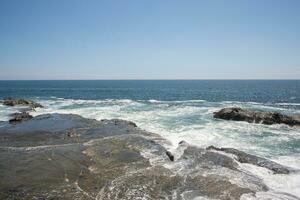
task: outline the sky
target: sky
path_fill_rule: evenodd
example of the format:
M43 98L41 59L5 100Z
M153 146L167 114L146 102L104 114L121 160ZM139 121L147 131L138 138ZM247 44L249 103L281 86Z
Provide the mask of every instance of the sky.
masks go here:
M180 79L300 79L300 0L154 0L25 0L0 0L0 80L39 79Z

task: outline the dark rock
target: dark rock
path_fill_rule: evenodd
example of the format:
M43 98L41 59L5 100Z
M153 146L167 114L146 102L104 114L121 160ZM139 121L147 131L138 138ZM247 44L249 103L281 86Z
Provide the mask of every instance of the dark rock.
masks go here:
M263 112L247 110L240 108L224 108L219 111L214 113L214 118L216 118L228 120L241 121L245 121L251 123L260 123L269 125L274 124L286 124L290 126L300 125L300 116L297 115L293 116L289 116L285 115L275 112Z
M288 174L292 172L295 172L296 170L290 168L277 163L272 161L265 158L264 158L249 154L246 153L233 148L218 148L213 146L209 146L207 149L207 150L211 150L222 151L231 154L235 155L238 162L239 161L241 163L247 163L255 165L266 168L272 171L276 174Z
M170 151L166 151L166 155L168 156L171 161L174 161L174 156Z
M32 116L27 112L23 112L19 113L15 113L10 116L14 117L8 121L11 123L18 123L29 120L33 118L33 116Z
M38 108L38 107L42 108L44 107L40 104L30 100L20 99L7 98L2 101L3 106L4 105L9 106L15 106L19 105L24 106L28 106L32 108Z
M183 140L178 143L180 145L189 144L185 141Z

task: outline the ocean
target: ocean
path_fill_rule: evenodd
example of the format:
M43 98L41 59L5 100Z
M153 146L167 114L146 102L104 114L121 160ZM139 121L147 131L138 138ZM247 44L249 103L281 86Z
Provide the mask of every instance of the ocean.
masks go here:
M69 113L78 114L84 117L96 119L109 119L118 118L133 121L141 128L158 134L172 142L168 149L176 148L179 141L184 140L194 145L205 147L212 145L220 147L232 147L255 155L262 156L287 166L300 169L300 129L296 127L291 127L284 125L274 125L252 124L240 122L213 119L212 113L222 108L236 106L251 109L265 111L276 111L287 114L300 114L300 80L103 80L83 81L77 80L75 81L0 81L0 98L13 97L31 99L45 106L45 108L39 108L31 115L37 115L47 113ZM263 179L269 188L276 193L288 193L300 198L300 174L276 175L265 169L247 164L240 164L244 169ZM11 113L16 112L16 108L0 105L0 121L8 120Z

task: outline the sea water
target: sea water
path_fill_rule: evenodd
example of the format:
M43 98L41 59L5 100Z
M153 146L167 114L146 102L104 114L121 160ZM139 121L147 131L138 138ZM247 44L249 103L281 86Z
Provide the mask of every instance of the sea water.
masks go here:
M11 97L32 99L42 104L46 108L39 108L31 115L37 115L47 113L69 113L78 114L84 117L96 119L108 119L117 118L134 121L140 128L159 134L170 141L169 149L176 148L179 141L183 140L200 147L205 147L212 145L219 147L231 147L259 156L265 157L284 165L300 169L300 128L278 124L274 125L252 124L240 122L213 119L213 113L223 108L236 106L244 108L265 111L276 111L286 114L300 114L300 80L294 80L184 80L122 80L116 81L104 80L102 81L0 81L0 98ZM296 197L300 198L300 174L280 175L275 175L263 168L247 164L240 164L243 169L261 178L272 191L266 194L257 194L257 198L268 198L272 199L279 198L281 194L287 193ZM17 108L0 105L0 121L8 120L11 113L16 112Z

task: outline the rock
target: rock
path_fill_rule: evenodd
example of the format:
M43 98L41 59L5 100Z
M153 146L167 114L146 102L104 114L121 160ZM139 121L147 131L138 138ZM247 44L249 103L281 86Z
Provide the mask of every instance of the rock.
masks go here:
M300 125L300 117L299 115L291 116L284 115L276 112L263 112L247 110L240 108L224 108L217 112L214 112L214 118L216 118L228 120L241 121L245 121L251 123L260 123L269 125L274 124L286 124L290 126Z
M2 101L3 106L4 105L9 106L15 106L19 105L24 106L28 106L32 108L38 108L38 107L42 108L44 107L40 104L30 100L20 99L7 98Z
M179 195L185 190L184 181L184 177L174 174L172 171L161 166L157 166L155 167L145 168L134 173L131 173L112 182L109 186L103 189L103 194L102 199L117 200L121 199L122 200L144 199L147 200L165 200L172 199L185 200ZM179 197L174 199L174 196Z
M147 200L158 199L162 200L173 199L179 200L200 198L227 199L239 199L244 194L252 194L268 190L260 179L247 173L240 171L236 162L233 158L220 153L189 145L187 142L182 142L174 152L168 152L162 145L166 140L155 134L140 129L130 122L122 120L104 120L100 121L84 118L78 115L64 114L47 114L34 117L21 123L13 124L2 122L0 128L0 178L0 199L64 199L68 200L75 199L105 199L116 200L143 199Z
M243 187L233 183L229 180L220 176L214 175L209 175L211 174L207 175L204 175L188 176L186 181L189 183L191 188L197 191L201 194L205 194L206 196L211 197L208 199L241 199L242 194L254 194L255 192L247 187Z
M38 116L31 119L15 125L7 124L0 127L0 159L1 167L0 174L1 178L0 185L0 199L95 199L101 189L109 186L113 180L117 179L129 174L151 167L149 160L141 155L143 150L147 150L157 157L165 157L165 149L160 145L150 136L157 137L157 135L143 131L124 121L118 120L116 125L116 120L106 120L102 122L83 118L77 115L48 114ZM74 140L72 137L78 134L80 134L80 140ZM70 137L65 138L68 133ZM109 191L101 196L107 195ZM146 179L150 180L151 176Z
M189 144L185 141L183 140L178 143L180 145L187 145Z
M20 123L20 122L29 120L33 118L33 116L32 116L27 112L22 112L20 113L15 113L10 116L14 117L8 121L11 123Z
M264 158L249 154L246 153L233 148L219 148L212 146L210 146L206 149L211 150L221 151L223 152L235 155L238 162L239 161L241 163L247 163L255 165L266 168L272 171L276 174L288 174L292 172L295 172L296 170L279 164L268 159Z
M118 119L106 120L108 119L103 119L100 121L105 122L111 123L113 121L115 125L122 125L136 127L138 126L133 122L125 120Z
M169 157L170 161L174 161L174 156L170 151L166 151L166 155Z
M185 160L189 161L188 164L187 168L195 168L196 166L200 166L204 168L224 167L225 168L233 170L237 170L238 169L238 165L233 159L226 155L215 152L208 151L205 149L190 145L186 146L182 153L182 150L180 146L178 148L179 152L182 154L181 157L177 160Z
M81 136L76 132L77 131L71 130L67 132L67 136L71 138L77 137Z
M188 187L194 194L190 194L188 199L193 199L195 194L199 193L213 199L240 199L243 194L255 194L256 191L267 191L268 187L258 178L250 174L240 171L238 164L233 158L224 154L197 147L184 142L180 144L173 154L180 153L181 155L173 164L178 164L180 168L180 173L187 175L185 180ZM248 180L244 182L236 182L233 180ZM184 145L185 149L183 150L182 144ZM182 170L183 167L186 170Z

